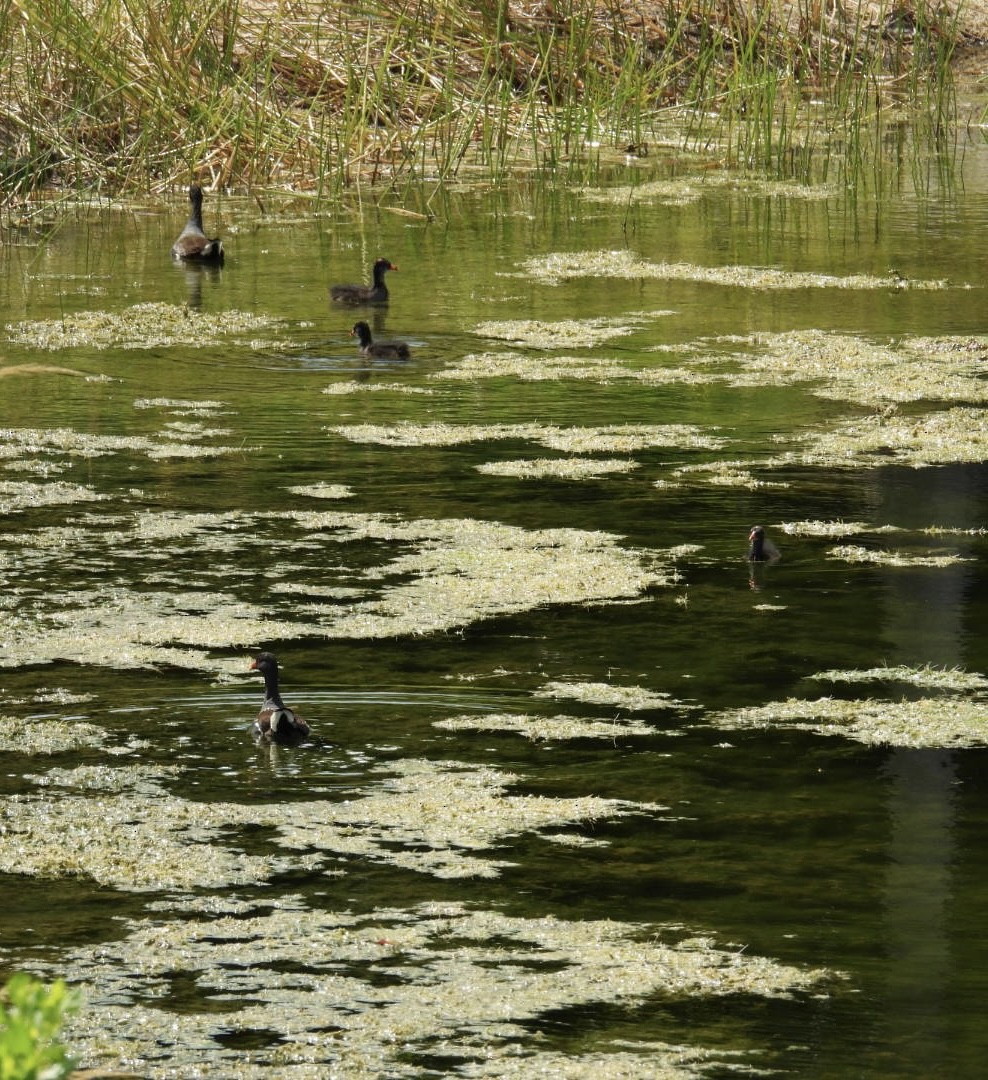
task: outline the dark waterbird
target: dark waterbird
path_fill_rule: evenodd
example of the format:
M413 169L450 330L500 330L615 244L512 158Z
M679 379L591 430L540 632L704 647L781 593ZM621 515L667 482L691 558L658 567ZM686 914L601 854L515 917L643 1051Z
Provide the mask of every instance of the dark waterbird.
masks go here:
M751 528L748 538L749 542L748 559L754 562L765 562L779 560L781 553L774 543L766 537L764 527L759 524Z
M370 327L365 321L358 321L352 329L350 336L358 338L360 345L360 351L365 356L376 359L406 360L410 358L410 352L408 344L402 341L389 341L373 342Z
M279 743L298 743L310 734L310 726L298 713L284 704L279 692L279 670L277 661L272 653L262 652L251 659L249 670L257 670L263 675L265 683L265 700L252 725L252 733L256 739Z
M171 253L173 258L184 262L217 265L222 264L224 260L223 244L219 238L208 238L203 230L202 213L203 192L200 184L194 183L189 190L189 199L191 206L190 216L182 231L172 246Z
M385 258L378 258L373 265L372 271L373 285L353 284L342 284L331 286L330 293L332 300L339 303L355 305L364 304L382 304L388 302L389 294L384 279L385 273L389 271L398 271L398 267Z

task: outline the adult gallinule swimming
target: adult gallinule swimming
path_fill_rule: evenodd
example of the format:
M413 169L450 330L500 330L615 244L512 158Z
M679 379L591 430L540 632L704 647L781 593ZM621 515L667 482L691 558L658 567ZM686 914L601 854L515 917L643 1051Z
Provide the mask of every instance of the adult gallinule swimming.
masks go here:
M265 681L265 700L252 725L252 733L256 739L281 743L299 742L310 734L310 726L298 713L284 704L279 692L279 670L276 658L270 652L261 652L250 661L249 669L261 672Z
M774 543L766 537L764 527L759 524L751 528L748 538L749 542L748 557L749 561L758 562L775 561L781 557L781 553Z
M373 285L343 284L331 286L330 293L332 300L339 303L355 305L364 304L382 304L388 302L389 294L383 278L387 271L397 271L398 267L385 258L378 258L372 266Z
M223 244L219 238L208 238L203 230L202 213L203 192L200 184L194 183L189 190L189 198L191 206L190 216L182 231L172 246L171 253L174 259L182 261L215 265L222 264L224 260Z

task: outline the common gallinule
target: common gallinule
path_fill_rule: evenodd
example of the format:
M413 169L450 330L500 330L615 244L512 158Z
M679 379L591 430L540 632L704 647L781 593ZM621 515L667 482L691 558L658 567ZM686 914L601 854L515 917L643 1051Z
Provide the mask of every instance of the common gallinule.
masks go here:
M362 304L379 304L388 303L389 293L384 281L384 276L387 271L397 271L398 267L385 258L378 258L372 267L373 285L349 284L343 284L331 286L330 295L333 301L345 304L357 305Z
M759 524L751 528L748 538L749 542L748 559L754 562L763 562L779 560L781 553L774 543L766 537L764 527Z
M351 336L359 339L361 353L365 356L377 359L385 359L406 360L410 358L409 346L404 341L389 341L373 342L370 327L365 321L358 321L351 330Z
M251 659L249 670L257 670L263 675L265 682L265 700L252 726L252 734L259 740L287 743L299 742L310 734L310 726L298 713L284 704L279 692L279 670L276 658L270 652L262 652Z
M171 253L173 258L180 261L218 265L224 262L224 250L220 238L208 238L203 231L202 214L203 191L199 184L193 183L189 190L189 199L191 206L190 216L182 231L172 246Z

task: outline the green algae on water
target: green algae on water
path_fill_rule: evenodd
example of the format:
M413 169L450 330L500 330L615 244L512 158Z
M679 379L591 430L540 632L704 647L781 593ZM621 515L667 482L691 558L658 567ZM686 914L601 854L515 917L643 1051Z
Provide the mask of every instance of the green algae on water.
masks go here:
M869 745L947 749L988 745L988 702L951 696L907 701L885 701L873 699L843 700L827 697L811 701L793 698L761 706L731 710L715 714L708 719L711 726L727 730L751 728L794 728L828 736L838 736Z
M273 1067L310 1080L344 1071L358 1080L401 1074L411 1055L453 1055L484 1070L476 1075L585 1075L600 1053L564 1055L527 1037L533 1023L549 1015L610 1003L633 1009L657 998L679 1003L751 995L771 1000L805 994L826 995L841 977L829 969L796 967L684 928L615 921L520 917L461 903L427 903L416 907L382 908L362 913L275 905L264 913L132 920L123 939L78 947L59 959L63 975L87 988L90 1008L69 1020L64 1035L85 1064L141 1066L157 1076L157 1062L166 1061L172 1075L203 1070L225 1079L263 1080ZM657 1056L653 1045L624 1044L625 1065L635 1071L615 1074L696 1080L693 1064L703 1063L758 1075L744 1053L683 1047ZM166 999L177 956L200 997L229 1003L224 1010L173 1010ZM252 1050L249 1060L217 1037L231 1028L275 1032L280 1037ZM399 978L378 979L382 969Z
M679 478L698 477L707 483L716 486L745 488L751 490L767 488L781 489L790 487L788 482L783 481L759 479L750 470L745 462L737 460L708 462L681 466L673 470L673 475Z
M343 484L313 483L313 484L289 486L286 490L293 494L319 499L337 500L352 497L353 493L351 488Z
M574 681L551 681L534 692L534 696L555 699L571 699L598 705L607 705L634 711L657 709L693 709L699 706L681 701L664 692L649 691L640 687L622 686L616 684Z
M82 749L102 747L106 738L106 732L97 726L81 721L70 721L51 719L25 719L13 716L0 716L0 751L29 755L54 755Z
M639 467L637 462L619 459L570 458L518 460L484 463L475 466L478 472L487 475L535 479L551 478L569 480L598 479L608 474L629 472Z
M839 520L837 521L801 521L780 523L777 527L788 535L816 537L839 537L863 534L879 534L902 531L897 527L890 525L876 526L863 522L847 522Z
M390 392L399 394L426 395L431 395L436 392L428 387L412 386L405 384L349 380L327 385L321 392L326 395L343 395L358 394L368 392Z
M845 545L828 549L827 556L850 563L864 563L889 567L943 567L955 565L959 563L974 561L970 558L954 554L944 555L916 555L893 551L875 550L853 545Z
M24 481L0 481L0 514L8 514L37 508L107 500L109 496L101 494L89 487L58 481L41 484Z
M490 321L478 324L474 332L481 336L505 340L517 345L541 349L590 348L610 339L632 333L637 328L634 322L602 317L596 317L580 320L560 320L551 322L535 320L516 320Z
M32 619L16 619L8 625L2 664L13 666L66 660L122 668L168 664L214 672L219 665L208 656L211 650L253 646L259 641L328 637L369 638L448 631L485 618L551 605L638 599L652 586L676 583L673 556L624 548L613 535L572 529L531 530L469 519L415 520L321 509L257 514L235 511L213 514L140 513L120 520L130 528L107 528L107 521L25 533L17 538L25 565L37 572L54 563L118 568L135 579L133 586L89 584L37 597ZM345 581L313 581L309 603L300 610L289 593L279 595L276 585L298 581L308 552L324 551L327 543L343 545L369 541L380 546L378 560L359 571L346 571ZM235 554L247 551L253 560L258 548L291 552L291 562L267 568L268 595L242 600ZM178 581L166 566L170 554L224 556L224 588L216 589L211 574L201 582ZM365 593L351 603L340 604L340 587ZM321 557L321 573L329 569Z
M861 274L845 276L776 270L771 268L738 266L706 267L683 263L673 264L652 262L623 250L558 252L530 258L522 263L524 274L546 285L558 285L569 280L588 277L608 277L632 280L650 279L694 281L727 286L764 289L796 289L819 288L865 290L946 289L946 281L914 281L892 274L882 277Z
M929 665L918 667L896 665L861 669L840 670L832 669L816 673L809 677L815 680L846 683L869 682L885 682L900 683L929 690L939 690L947 693L988 692L988 677L980 673L968 672L958 668L946 668Z
M337 856L358 857L441 878L495 878L508 862L489 853L517 835L635 815L654 815L666 809L655 804L596 797L551 798L510 793L518 778L508 773L456 763L406 759L377 770L381 775L364 796L340 802L293 800L289 817L280 802L225 803L191 801L168 794L166 781L176 773L172 768L87 766L33 778L43 794L0 799L0 828L8 841L0 849L0 873L53 878L84 876L100 884L131 891L167 891L259 885L292 870L322 871ZM275 853L264 857L244 854L234 835L237 828L270 827ZM48 793L52 785L94 794Z
M568 453L627 452L654 447L701 449L719 449L727 444L728 439L712 430L689 424L581 426L570 428L539 424L456 425L440 423L418 424L405 422L394 425L338 425L327 429L351 441L403 447L428 446L453 446L471 442L505 440L528 440L552 449Z
M490 714L467 714L436 721L432 725L440 730L456 731L501 732L518 733L533 741L554 741L584 739L602 739L610 741L623 737L638 736L669 735L667 731L661 732L638 720L613 720L591 719L562 715L548 717L538 715L494 713Z
M120 313L103 311L68 313L59 319L7 324L6 328L10 343L46 350L77 348L100 349L146 349L176 346L202 348L216 345L234 335L253 334L277 324L276 320L261 315L236 311L205 314L187 307L162 303L136 304Z

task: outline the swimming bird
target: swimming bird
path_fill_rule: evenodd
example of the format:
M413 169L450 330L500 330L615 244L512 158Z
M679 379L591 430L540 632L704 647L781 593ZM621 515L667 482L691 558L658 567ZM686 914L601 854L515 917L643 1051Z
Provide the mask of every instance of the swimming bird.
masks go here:
M385 359L406 360L410 358L409 346L404 341L389 341L373 342L369 325L363 321L358 321L351 330L350 336L359 338L360 345L360 351L365 356L376 359Z
M252 725L252 734L259 740L286 743L299 742L310 734L310 726L298 713L284 704L279 692L279 668L275 656L268 652L262 652L251 659L249 670L259 670L265 679L265 700Z
M203 230L202 213L203 191L199 184L193 183L189 190L189 199L191 206L190 216L182 231L172 246L171 253L174 259L182 261L214 265L222 264L224 260L223 244L219 238L208 239Z
M384 276L387 271L398 271L398 267L385 258L378 258L372 266L373 285L343 284L331 286L330 294L333 301L351 305L388 303L389 293L384 281Z
M749 542L748 559L754 562L776 561L781 557L781 553L774 543L766 537L764 527L759 524L751 528L748 538Z

